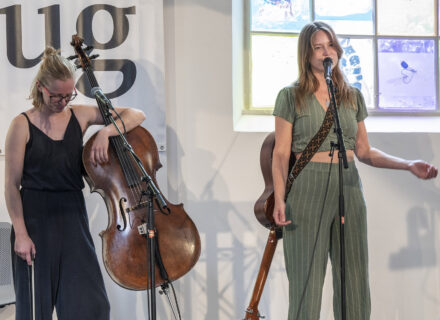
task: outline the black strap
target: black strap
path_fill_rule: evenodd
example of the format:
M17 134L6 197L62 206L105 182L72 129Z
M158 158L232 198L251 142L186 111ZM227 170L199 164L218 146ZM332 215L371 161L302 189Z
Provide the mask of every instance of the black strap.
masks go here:
M292 186L293 182L297 177L302 170L312 158L314 154L318 151L320 147L328 135L333 124L333 116L329 106L328 107L322 124L320 128L313 138L309 142L298 160L296 160L287 178L285 192L285 201ZM292 128L293 131L293 125Z

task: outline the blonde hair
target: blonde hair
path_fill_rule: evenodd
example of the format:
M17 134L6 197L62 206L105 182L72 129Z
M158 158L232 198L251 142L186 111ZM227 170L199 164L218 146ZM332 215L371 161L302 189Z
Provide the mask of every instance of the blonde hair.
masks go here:
M50 46L45 49L43 54L42 61L39 70L32 83L31 88L29 99L31 99L33 105L36 109L40 109L44 103L43 98L42 92L38 88L38 82L43 86L48 86L50 82L56 80L60 80L64 81L69 79L74 78L75 68L72 63L68 60L60 55L59 51Z
M304 26L300 33L298 43L298 60L299 76L293 88L295 95L295 105L298 110L302 110L304 107L304 100L306 96L314 93L319 88L319 82L312 71L310 61L313 54L312 40L314 35L321 30L327 34L333 44L338 56L338 64L333 68L332 77L336 92L337 104L343 103L351 106L355 109L354 92L347 82L342 72L339 67L339 62L343 54L343 50L332 28L327 24L323 22L315 21Z

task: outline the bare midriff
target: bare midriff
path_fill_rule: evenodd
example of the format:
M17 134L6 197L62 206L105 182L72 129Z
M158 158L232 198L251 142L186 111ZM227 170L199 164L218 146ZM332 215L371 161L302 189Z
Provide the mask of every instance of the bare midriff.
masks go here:
M332 159L329 154L329 151L325 151L321 152L316 152L310 161L315 162L317 162L330 163ZM349 162L354 160L354 151L352 150L346 150L347 157L347 161L349 161ZM337 163L338 161L338 151L336 150L333 155L333 163ZM296 156L296 160L297 158L298 160L302 153L298 153L294 155Z

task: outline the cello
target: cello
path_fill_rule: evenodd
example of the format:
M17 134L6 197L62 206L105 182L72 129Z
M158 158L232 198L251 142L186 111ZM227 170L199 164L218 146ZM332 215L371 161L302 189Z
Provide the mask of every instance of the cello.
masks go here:
M91 162L89 156L96 133L85 144L82 158L86 174L85 178L92 192L97 192L103 197L108 211L108 224L107 229L101 232L103 261L107 272L118 285L131 290L142 290L151 289L151 283L147 273L150 257L147 248L147 242L144 235L140 234L138 228L146 224L148 203L144 199L142 174L131 154L127 152L120 136L110 137L108 154L109 158L107 163L95 167ZM198 232L194 223L185 211L182 204L171 204L164 198L169 212L164 212L155 200L153 204L157 247L161 260L156 262L166 270L165 275L159 268L155 268L156 287L179 278L188 272L196 263L200 255L201 246ZM139 126L125 134L126 139L140 159L146 171L156 185L156 172L161 166L157 146L151 134L143 127ZM83 40L77 35L73 35L71 44L74 48L76 55L72 58L77 58L92 87L98 87L91 63L91 58L86 53L91 47L83 48ZM98 100L99 109L106 125L111 123L107 115L107 105Z

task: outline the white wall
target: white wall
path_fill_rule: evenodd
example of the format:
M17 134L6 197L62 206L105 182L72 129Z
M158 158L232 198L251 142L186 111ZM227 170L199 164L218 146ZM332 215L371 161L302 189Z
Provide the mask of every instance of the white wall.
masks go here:
M253 206L264 187L259 165L259 151L266 133L239 133L232 130L232 1L204 0L164 0L165 30L167 119L168 199L173 202L183 202L186 210L196 224L202 239L202 254L198 263L188 274L176 282L183 319L227 320L242 319L250 297L268 233L257 221L253 213ZM426 182L415 179L408 173L375 169L359 164L368 207L370 270L373 309L371 318L377 320L412 320L417 319L440 320L440 284L439 247L440 207L439 196L440 180ZM371 144L392 154L410 158L424 158L440 167L440 133L392 134L370 133ZM260 304L260 311L270 320L287 319L287 287L281 245L279 245ZM146 319L144 294L137 294L115 287L107 277L106 282L114 312L113 319ZM97 214L93 207L99 200L88 198L88 208L98 254L101 246L97 234L106 224L94 220ZM332 320L330 285L326 283L321 319ZM158 295L159 309L158 319L170 319L169 312L165 311L164 298ZM4 181L4 159L0 158L0 180ZM0 209L0 221L8 220L4 205Z

